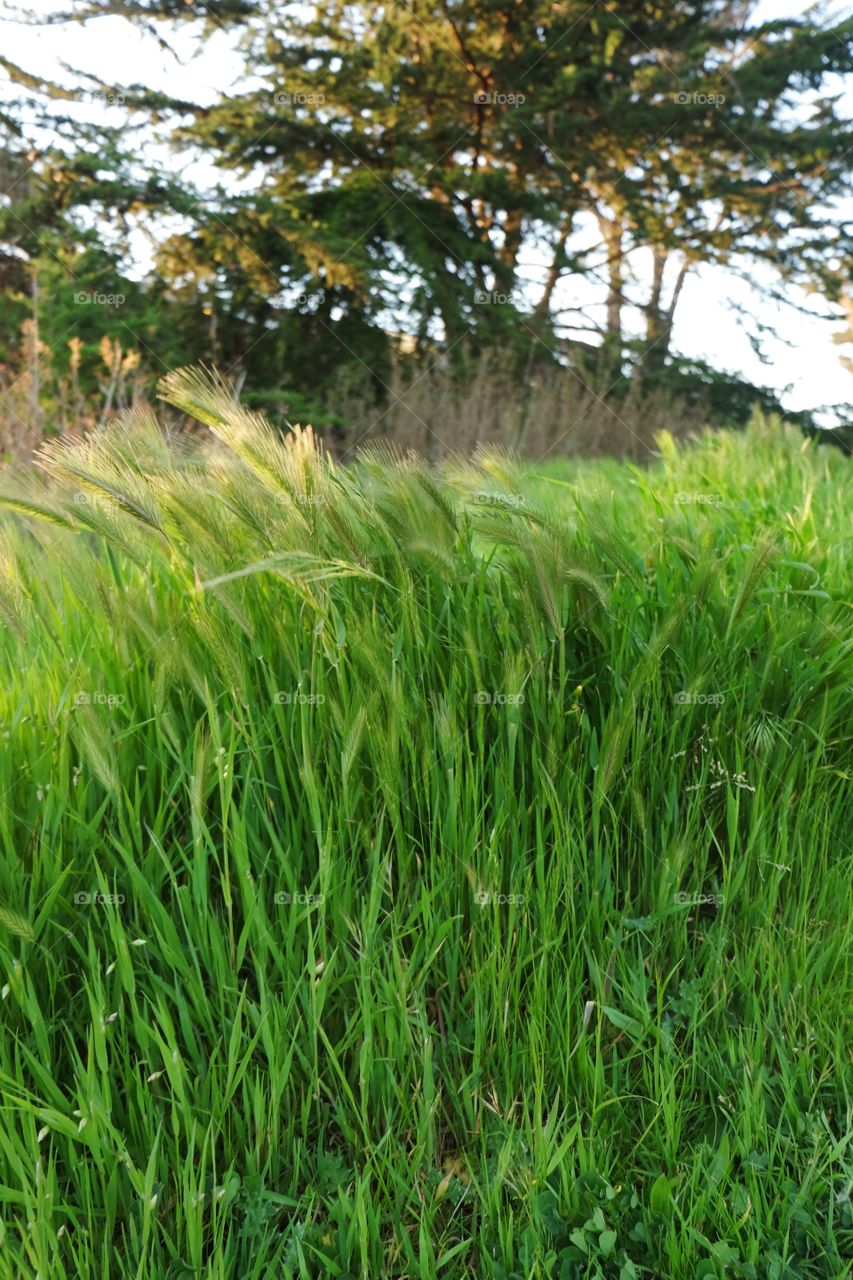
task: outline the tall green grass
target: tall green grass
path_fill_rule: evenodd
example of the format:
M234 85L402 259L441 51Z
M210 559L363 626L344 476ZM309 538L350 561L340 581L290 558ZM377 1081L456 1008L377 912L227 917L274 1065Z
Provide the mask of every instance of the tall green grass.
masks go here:
M167 380L164 397L211 426L209 447L170 442L147 414L42 453L43 474L5 480L0 584L0 985L0 1280L313 1277L582 1278L835 1277L850 1275L853 1163L849 1061L852 675L850 464L764 423L678 451L664 435L655 466L528 472L498 453L432 470L415 459L373 451L348 469L325 462L308 432L281 440L207 375L183 372Z

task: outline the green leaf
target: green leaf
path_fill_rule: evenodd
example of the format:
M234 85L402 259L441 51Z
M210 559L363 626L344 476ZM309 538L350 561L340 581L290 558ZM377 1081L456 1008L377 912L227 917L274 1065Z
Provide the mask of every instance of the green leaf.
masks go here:
M575 1229L570 1235L570 1240L584 1255L588 1255L589 1247L583 1231L579 1229Z
M599 1249L603 1256L607 1257L612 1251L616 1243L617 1235L616 1231L612 1230L605 1230L599 1237Z
M665 1174L660 1174L651 1187L649 1197L650 1208L653 1213L667 1217L671 1217L674 1207L672 1191L676 1179L668 1179Z
M711 1246L711 1255L718 1261L725 1265L738 1262L739 1258L738 1251L724 1241L720 1241Z
M590 1231L600 1232L604 1230L606 1226L604 1215L601 1208L597 1207L592 1215L584 1225L584 1229Z
M635 1039L639 1039L643 1033L643 1027L637 1020L611 1007L603 1006L602 1011L609 1021L620 1030L624 1031Z
M712 1161L709 1171L709 1176L715 1183L719 1183L728 1171L730 1163L730 1146L728 1137L725 1133L721 1140L717 1151Z

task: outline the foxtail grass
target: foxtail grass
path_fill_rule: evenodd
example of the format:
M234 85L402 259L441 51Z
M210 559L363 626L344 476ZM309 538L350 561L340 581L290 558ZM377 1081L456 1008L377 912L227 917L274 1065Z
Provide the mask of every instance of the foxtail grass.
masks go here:
M499 452L430 467L416 457L377 448L344 467L324 457L309 431L279 437L203 370L167 378L163 396L210 427L211 442L189 446L163 436L150 412L41 449L38 470L4 476L0 492L0 987L0 1280L115 1280L430 1277L506 1280L743 1277L768 1280L848 1276L851 1251L850 905L852 684L850 466L765 421L682 448L661 435L653 466L523 467Z

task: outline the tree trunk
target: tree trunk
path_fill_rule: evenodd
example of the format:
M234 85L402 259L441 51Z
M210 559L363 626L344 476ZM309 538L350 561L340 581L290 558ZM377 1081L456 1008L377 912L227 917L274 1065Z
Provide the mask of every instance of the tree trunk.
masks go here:
M625 276L624 271L623 228L621 221L617 216L609 218L599 212L597 216L607 254L607 262L608 290L606 306L606 332L609 337L618 341L621 347L622 333L622 307L624 299Z
M40 339L39 314L39 306L40 298L37 266L33 263L31 283L32 326L31 400L32 423L41 438L41 406L40 402L41 392Z
M646 347L640 359L638 372L642 377L663 367L670 352L675 312L689 267L689 261L685 259L679 271L668 306L664 305L664 276L669 257L666 251L654 248L652 287L649 301L645 308L646 318Z
M549 313L553 294L560 277L564 263L564 252L572 223L570 217L561 232L555 247L551 265L547 276L543 293L538 302L535 309L537 316L547 317Z

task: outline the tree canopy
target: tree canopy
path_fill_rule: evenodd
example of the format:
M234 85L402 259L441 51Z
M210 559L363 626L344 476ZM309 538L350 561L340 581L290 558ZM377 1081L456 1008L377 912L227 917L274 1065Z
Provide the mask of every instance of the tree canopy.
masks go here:
M453 364L495 348L528 369L532 360L659 382L680 368L671 338L685 277L700 264L718 264L755 281L757 263L771 269L771 294L795 283L840 303L853 256L850 224L838 212L850 188L853 127L842 111L840 89L853 57L853 19L830 22L816 9L797 19L754 23L755 4L731 0L636 0L588 5L585 0L415 0L292 6L277 0L234 0L214 5L154 0L96 0L52 19L91 22L116 14L169 42L180 23L202 36L213 27L229 33L242 54L247 79L205 106L138 85L78 80L86 93L108 95L126 114L126 125L81 124L60 108L72 91L4 62L19 87L19 112L5 116L3 182L11 185L0 210L3 283L24 307L26 264L82 278L126 271L130 228L156 218L164 225L138 310L150 339L179 320L184 359L207 357L242 368L255 385L315 384L356 360L382 385L396 332L406 332L419 350L440 351ZM202 154L214 163L218 178L213 190L196 190L178 174ZM56 142L34 152L27 135L49 108ZM170 149L176 162L145 160L155 138ZM598 289L602 307L590 307L577 287Z

